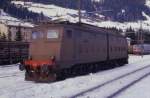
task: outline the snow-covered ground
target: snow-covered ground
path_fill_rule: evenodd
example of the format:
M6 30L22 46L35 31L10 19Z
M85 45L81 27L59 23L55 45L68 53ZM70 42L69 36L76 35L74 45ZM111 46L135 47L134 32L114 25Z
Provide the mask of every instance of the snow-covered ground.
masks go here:
M78 13L77 10L70 9L66 8L64 8L54 5L49 5L37 3L27 2L25 3L21 1L13 1L11 2L17 5L19 4L19 6L22 5L23 7L27 7L29 10L37 13L41 13L41 11L44 15L49 17L53 19L53 20L57 19L61 19L66 20L73 22L78 22L78 15L77 17ZM82 17L82 22L85 23L95 25L101 27L118 27L116 28L125 30L131 27L135 29L135 30L139 30L140 26L141 28L141 24L144 29L150 30L150 17L143 12L142 15L148 19L144 21L130 22L124 22L124 23L109 21L98 21L94 20L96 21L86 18L88 17ZM147 0L146 5L149 6L150 6L150 4L148 0ZM98 1L100 0L95 0ZM83 12L85 12L84 10Z
M150 83L149 85L150 77L150 55L141 56L137 56L131 55L129 57L129 64L128 64L124 66L113 69L103 71L83 76L73 77L75 78L69 78L65 80L57 82L51 83L36 83L28 81L24 81L24 72L20 72L17 65L13 65L4 67L0 67L0 98L150 98L150 92L149 94L150 88Z

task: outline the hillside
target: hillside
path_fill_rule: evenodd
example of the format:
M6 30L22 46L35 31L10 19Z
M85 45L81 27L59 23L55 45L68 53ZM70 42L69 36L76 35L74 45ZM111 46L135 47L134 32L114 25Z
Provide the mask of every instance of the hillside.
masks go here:
M121 22L130 21L145 20L145 17L143 17L142 12L144 12L149 15L150 15L150 8L145 5L147 1L148 0L81 0L82 5L82 9L87 11L88 12L94 11L98 11L98 13L100 13L104 15L110 19L114 21L119 21ZM78 5L78 0L29 0L33 2L47 4L52 4L63 7L67 8L76 9L77 9Z
M78 14L77 10L66 8L61 7L51 4L47 5L49 4L45 4L29 2L25 4L22 2L16 1L18 2L11 2L14 3L17 5L22 5L24 7L28 8L28 10L36 13L42 13L46 16L56 21L57 20L65 20L73 22L78 22ZM83 15L82 16L82 22L89 24L94 25L101 27L105 27L110 28L111 26L111 28L113 27L124 30L125 31L127 29L132 28L136 30L137 31L141 26L140 21L130 22L132 21L128 22L125 22L123 23L115 21L108 20L102 19L106 17L102 15L97 15L97 18L96 19L88 16L85 11L82 11ZM146 19L141 21L143 29L145 29L150 30L150 17L144 12L142 12L142 16Z
M150 9L149 4L150 6L149 0L81 0L81 6L82 10L85 10L87 15L93 18L98 18L95 15L96 14L102 15L106 17L106 19L108 19L112 21L123 22L135 22L139 20L146 20L146 19L142 14L142 12L147 13L145 14L150 15ZM23 8L19 6L16 7L15 5L10 3L13 0L0 0L0 8L5 9L3 10L15 17L22 19L27 19L33 21L47 20L47 17L44 17L42 12L38 14L28 10L27 8ZM53 4L54 5L68 9L75 9L75 11L78 7L78 0L23 0L32 2L39 3L47 5ZM16 0L14 1L18 1L20 0ZM94 15L93 14L94 12Z
M26 8L20 6L16 6L16 5L11 3L11 0L0 0L0 9L2 9L7 13L14 17L25 20L29 20L33 22L34 21L44 20L46 17L44 17L42 13L38 14L30 11Z
M0 23L2 23L6 25L18 26L21 25L19 26L29 27L33 27L34 25L28 22L23 21L14 17L13 17L7 13L5 13L1 8L0 11Z
M76 9L72 9L64 7L58 6L54 4L35 3L31 2L22 2L16 1L15 4L11 3L11 6L15 7L15 8L7 7L5 7L10 9L8 11L8 9L6 10L4 6L4 11L5 11L14 17L21 19L29 20L32 19L35 21L41 21L42 17L45 17L52 20L68 20L72 22L77 22L78 20L78 13ZM103 27L116 27L116 28L125 30L131 27L137 30L140 28L140 24L139 20L143 19L142 21L142 25L144 29L150 30L150 20L148 11L150 7L150 0L147 0L145 4L143 3L146 1L139 3L136 4L144 6L148 10L141 10L141 12L137 13L141 15L133 15L135 20L129 20L131 21L124 20L124 17L121 17L117 19L119 20L115 20L113 14L111 15L113 16L109 16L110 13L114 13L107 7L107 9L102 11L105 11L103 12L96 7L98 12L90 13L86 10L82 10L82 22L98 26ZM100 4L104 3L97 0L91 1L94 2L93 5ZM126 13L126 10L122 8L121 12ZM50 1L56 1L54 0L47 0ZM125 17L128 19L132 19L133 18L129 18ZM130 13L128 16L132 16ZM6 0L0 0L0 1L5 1ZM141 18L136 18L138 17L143 17ZM121 16L120 14L117 16ZM1 6L2 4L2 2L1 2ZM44 1L46 0L42 0ZM108 0L104 0L106 1ZM121 0L117 0L119 1ZM14 9L16 8L16 10ZM11 10L12 8L12 12ZM120 21L121 19L121 23ZM103 8L104 10L104 7Z

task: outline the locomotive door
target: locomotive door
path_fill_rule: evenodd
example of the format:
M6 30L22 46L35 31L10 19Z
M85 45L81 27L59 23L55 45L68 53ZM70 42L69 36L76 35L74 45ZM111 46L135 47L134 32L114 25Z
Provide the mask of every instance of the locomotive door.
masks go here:
M75 63L76 63L78 59L76 58L78 57L77 54L77 42L78 44L77 40L77 36L76 38L77 34L75 33L74 32L73 43L73 58Z
M77 30L73 30L76 32L74 32L73 43L73 55L74 61L75 63L79 63L81 58L80 57L79 51L81 50L79 50L81 47L81 31Z

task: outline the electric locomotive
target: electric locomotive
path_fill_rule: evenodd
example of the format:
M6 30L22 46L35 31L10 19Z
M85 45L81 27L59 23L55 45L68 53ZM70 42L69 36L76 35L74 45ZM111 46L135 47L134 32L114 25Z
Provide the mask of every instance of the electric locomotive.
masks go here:
M25 68L26 73L25 74L25 79L27 80L40 81L54 81L58 78L59 78L70 75L77 74L83 74L94 70L94 71L105 68L117 66L115 65L123 65L128 63L128 50L127 41L125 37L120 34L121 33L116 30L103 28L83 23L58 22L60 23L44 23L38 26L34 27L32 34L32 40L29 47L29 58L23 61L21 65L22 67L20 68Z

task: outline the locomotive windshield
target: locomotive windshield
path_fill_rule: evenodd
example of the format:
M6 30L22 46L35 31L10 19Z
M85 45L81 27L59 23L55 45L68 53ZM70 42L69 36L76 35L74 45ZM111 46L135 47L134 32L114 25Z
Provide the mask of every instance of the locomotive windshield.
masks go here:
M41 32L32 32L32 39L44 38L43 37L43 33Z
M59 34L57 30L48 30L47 35L47 37L48 39L53 38L58 38L59 36Z

